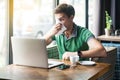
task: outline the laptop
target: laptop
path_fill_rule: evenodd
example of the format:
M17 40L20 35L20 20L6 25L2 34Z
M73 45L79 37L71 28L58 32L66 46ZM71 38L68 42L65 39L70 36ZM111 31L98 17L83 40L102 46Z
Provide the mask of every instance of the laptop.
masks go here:
M63 64L63 62L57 61L55 61L48 59L48 55L46 47L45 39L28 38L16 37L11 37L12 48L13 54L13 64L23 65L35 67L48 68L50 68Z

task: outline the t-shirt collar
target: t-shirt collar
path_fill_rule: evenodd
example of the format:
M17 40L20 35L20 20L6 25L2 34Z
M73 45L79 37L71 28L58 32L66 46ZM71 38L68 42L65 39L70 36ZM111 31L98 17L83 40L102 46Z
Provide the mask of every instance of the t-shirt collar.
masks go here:
M77 26L74 22L73 29L73 31L70 37L68 39L66 36L64 37L68 40L72 38L77 36Z

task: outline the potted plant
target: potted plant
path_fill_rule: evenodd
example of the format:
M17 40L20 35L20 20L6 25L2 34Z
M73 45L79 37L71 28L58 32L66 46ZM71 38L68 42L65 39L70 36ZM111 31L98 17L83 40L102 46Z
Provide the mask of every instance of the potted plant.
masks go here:
M107 11L105 11L106 17L106 22L105 35L108 36L109 36L111 32L111 25L112 21L111 16L110 17Z

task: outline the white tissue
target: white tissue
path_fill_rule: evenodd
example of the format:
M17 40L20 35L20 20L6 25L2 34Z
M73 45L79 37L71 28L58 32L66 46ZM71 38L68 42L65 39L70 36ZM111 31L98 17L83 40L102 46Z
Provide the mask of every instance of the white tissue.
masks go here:
M62 27L60 31L56 34L57 36L62 34L66 29L66 27L58 20L56 20L56 24L61 23L62 25Z

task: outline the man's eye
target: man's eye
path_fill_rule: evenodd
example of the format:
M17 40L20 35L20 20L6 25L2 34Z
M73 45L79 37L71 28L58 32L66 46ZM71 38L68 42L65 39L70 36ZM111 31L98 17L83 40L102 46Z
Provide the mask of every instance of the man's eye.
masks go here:
M64 19L60 19L60 21L64 21Z

